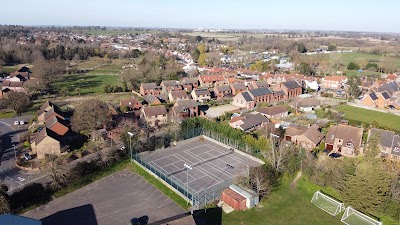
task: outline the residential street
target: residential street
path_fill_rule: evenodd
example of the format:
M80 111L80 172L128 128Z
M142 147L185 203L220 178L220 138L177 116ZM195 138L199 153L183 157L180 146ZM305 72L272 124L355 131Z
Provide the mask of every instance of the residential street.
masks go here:
M27 131L28 126L31 116L22 116L17 119L25 121L26 125L14 125L15 117L11 118L5 119L0 120L1 143L0 148L0 181L5 184L9 188L9 192L21 187L43 176L43 174L35 172L29 172L21 170L16 167L15 156L20 154L20 145L19 141L20 139L20 135ZM15 145L15 153L14 150L13 145Z

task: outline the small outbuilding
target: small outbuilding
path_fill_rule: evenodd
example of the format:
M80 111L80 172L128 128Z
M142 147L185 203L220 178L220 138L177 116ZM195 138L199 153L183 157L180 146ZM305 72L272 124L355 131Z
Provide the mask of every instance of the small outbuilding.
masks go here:
M229 189L225 189L222 193L221 198L221 200L236 210L243 210L252 208L257 205L258 205L259 201L259 195L253 191L249 190L246 190L236 185L231 185L230 184Z

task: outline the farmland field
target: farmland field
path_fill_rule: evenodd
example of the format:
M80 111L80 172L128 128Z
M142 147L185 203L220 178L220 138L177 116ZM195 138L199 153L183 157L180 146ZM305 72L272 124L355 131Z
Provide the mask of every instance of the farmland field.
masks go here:
M224 33L204 32L192 32L190 33L183 33L184 35L193 36L200 36L206 38L214 38L218 39L222 41L234 41L244 36L258 38L262 38L266 37L267 34L255 33L245 33L247 34L241 33Z
M340 105L335 109L344 113L344 119L348 120L352 123L359 124L363 123L366 124L370 124L374 122L378 123L379 127L388 129L400 132L400 117L396 115L380 112L375 111L346 105Z

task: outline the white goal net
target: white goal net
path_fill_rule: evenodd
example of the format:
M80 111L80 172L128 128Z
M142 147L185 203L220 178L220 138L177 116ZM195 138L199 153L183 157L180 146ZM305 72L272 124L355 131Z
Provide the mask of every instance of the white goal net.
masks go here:
M354 209L350 206L348 207L347 207L342 217L341 221L346 224L349 225L383 225L383 223L364 214Z
M341 212L345 209L344 204L324 194L319 191L315 192L311 201L311 203L315 205L319 208L332 215L333 216L335 216Z

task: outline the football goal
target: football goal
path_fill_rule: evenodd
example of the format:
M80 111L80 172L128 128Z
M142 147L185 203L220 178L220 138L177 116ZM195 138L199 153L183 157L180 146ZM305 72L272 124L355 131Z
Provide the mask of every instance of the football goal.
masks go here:
M332 215L333 216L335 216L344 210L345 210L344 205L344 204L326 195L319 191L318 191L316 192L315 192L311 201L311 203L315 205L319 208Z
M354 209L350 206L348 206L345 211L342 217L341 221L346 224L349 225L383 225L383 223L364 214Z

